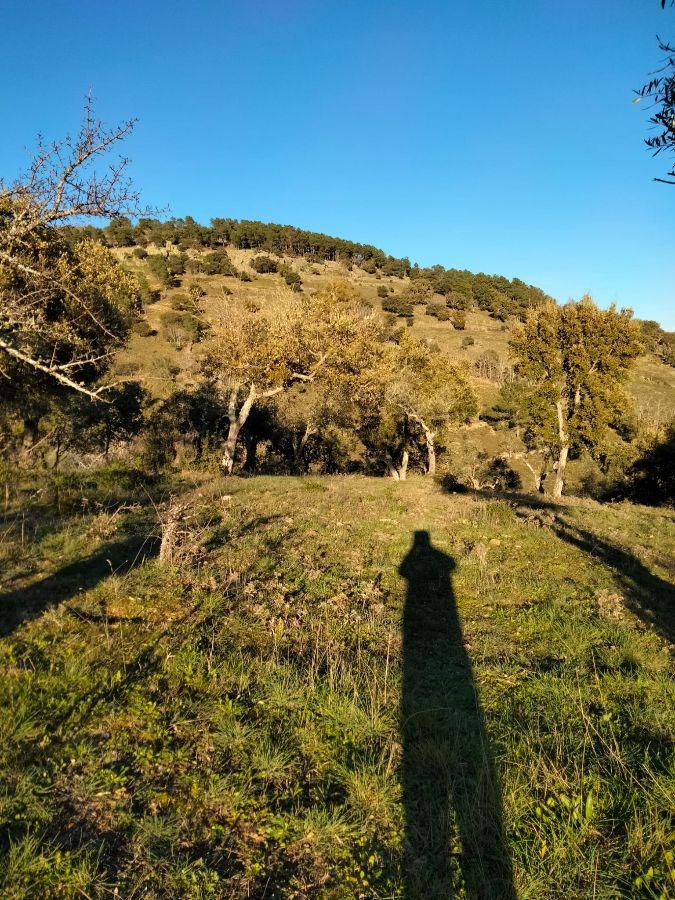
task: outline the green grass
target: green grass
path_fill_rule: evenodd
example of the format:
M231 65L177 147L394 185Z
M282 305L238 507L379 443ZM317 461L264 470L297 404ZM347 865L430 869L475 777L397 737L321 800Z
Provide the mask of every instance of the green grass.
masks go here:
M185 478L153 483L120 469L25 484L4 512L0 557L4 578L0 624L0 894L4 897L374 897L656 898L673 896L674 695L668 639L673 639L675 517L671 511L580 502L540 508L525 496L507 500L447 493L425 478L403 483L363 478ZM159 566L156 537L170 494L191 500L173 566Z

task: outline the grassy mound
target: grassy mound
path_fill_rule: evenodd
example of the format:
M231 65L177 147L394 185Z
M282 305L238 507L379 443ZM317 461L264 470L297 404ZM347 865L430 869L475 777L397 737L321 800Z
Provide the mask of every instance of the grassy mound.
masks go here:
M672 830L674 695L667 641L673 639L675 518L671 511L580 503L550 508L523 497L507 500L447 493L429 479L398 483L366 478L181 480L153 484L119 470L56 479L24 487L20 512L5 510L0 557L6 576L0 610L0 836L2 897L321 897L659 897L672 893ZM169 496L182 503L170 564L158 562L158 539Z

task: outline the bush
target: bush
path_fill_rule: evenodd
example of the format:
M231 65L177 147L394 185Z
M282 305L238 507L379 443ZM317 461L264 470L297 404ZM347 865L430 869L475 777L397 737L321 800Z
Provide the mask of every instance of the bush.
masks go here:
M390 297L383 301L382 307L385 312L393 313L395 315L412 319L414 313L413 306L411 301L399 296Z
M184 311L192 307L187 295L183 293L175 293L170 299L170 305L173 310Z
M168 287L175 284L175 280L169 271L166 258L162 255L158 254L150 254L147 258L148 269L151 275L164 287Z
M185 273L185 254L171 254L166 259L166 264L169 275L175 277Z
M469 298L464 294L457 291L449 291L445 296L445 300L447 308L458 310L466 310L470 304Z
M255 257L251 260L250 265L253 270L260 274L274 273L278 272L279 267L277 261L266 255L262 255Z
M464 330L466 326L466 317L463 311L457 309L452 315L452 323L455 329L460 330Z
M236 270L228 254L225 250L217 250L207 254L204 259L204 270L205 274L212 275L235 276Z
M227 251L221 249L210 252L200 257L188 259L185 264L186 270L190 273L198 274L232 276L233 277L237 275L236 269L232 263Z
M135 375L140 371L141 365L136 362L131 361L127 362L123 362L116 365L113 371L116 376L122 377Z
M381 298L388 298L389 294L389 290L387 286L383 285L379 285L377 289L377 296Z
M436 318L440 321L449 321L451 317L450 312L444 304L437 302L430 302L426 308L426 314Z
M135 322L132 329L134 333L135 333L142 337L148 337L157 333L153 331L150 325L145 319Z
M162 330L165 338L180 350L188 344L198 342L202 335L202 326L199 320L188 312L171 311L161 315Z
M500 457L496 457L487 464L480 473L481 480L484 482L483 486L496 491L519 490L522 488L522 482L519 474L513 469L510 466L506 460Z
M206 296L207 293L203 286L201 282L197 282L190 283L189 291L189 295L191 300L195 302L202 298Z
M466 349L470 346L474 345L475 342L473 337L467 335L462 338L461 345L462 349Z
M293 288L296 291L300 289L302 282L300 275L288 265L281 265L278 270L281 274L286 284Z
M147 259L148 255L147 251L143 248L137 247L132 251L132 255L136 258L141 259Z
M248 272L242 270L242 271L238 273L238 277L241 282L251 282L254 280Z

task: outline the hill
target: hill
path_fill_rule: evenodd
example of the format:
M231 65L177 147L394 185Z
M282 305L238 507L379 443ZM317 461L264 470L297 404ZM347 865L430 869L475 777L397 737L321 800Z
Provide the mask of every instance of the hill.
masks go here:
M0 551L8 582L2 599L0 772L3 851L0 874L3 896L320 897L447 897L451 879L458 897L667 896L671 886L673 697L666 642L673 639L675 519L671 511L579 501L554 509L525 496L449 495L427 478L403 483L363 478L149 479L120 467L23 482L18 505L6 509ZM172 510L180 524L160 561L158 537L166 534Z
M337 249L341 243L325 236L315 236L331 243L322 252L340 259L322 259L308 237L299 246L307 251L300 254L297 243L283 248L295 252L285 256L277 245L259 235L259 246L253 248L224 243L235 231L220 236L217 250L203 242L213 240L213 230L204 230L199 239L180 243L180 229L168 248L125 246L116 250L125 267L137 275L146 289L145 325L118 358L118 374L137 378L154 397L167 398L173 390L193 387L199 348L184 321L194 315L209 329L228 306L253 304L272 305L289 283L310 296L335 280L347 282L358 296L395 327L409 326L412 333L466 366L480 401L481 417L469 432L464 429L450 439L456 461L478 453L506 458L524 487L533 487L532 466L538 469L541 460L527 452L517 429L506 428L488 414L503 387L513 376L507 343L525 309L546 299L543 293L516 280L508 284L498 276L484 276L437 267L419 271L406 260L390 264L393 273L388 275L386 255L364 245L352 245L351 255ZM651 429L675 419L675 368L664 361L670 358L670 336L653 323L644 323L646 353L637 363L628 388L635 401L636 421ZM608 478L590 458L580 458L570 464L569 485L571 493L603 491ZM251 225L238 235L238 243L251 243ZM117 244L134 240L134 230L115 236ZM450 274L454 280L447 294L439 293ZM268 257L261 247L277 251ZM198 300L192 305L189 298L195 291ZM505 312L510 302L517 314ZM305 233L290 229L294 238ZM365 253L376 253L380 256L363 258ZM376 258L379 265L366 264ZM485 289L496 302L485 297ZM398 309L398 315L385 309Z

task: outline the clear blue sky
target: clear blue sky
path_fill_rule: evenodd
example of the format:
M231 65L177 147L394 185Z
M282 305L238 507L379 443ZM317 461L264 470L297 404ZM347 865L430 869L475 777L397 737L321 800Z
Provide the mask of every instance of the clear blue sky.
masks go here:
M659 61L654 35L675 36L675 10L661 11L658 0L514 0L510 2L414 0L241 0L237 2L95 2L18 0L4 5L0 47L0 173L8 178L22 168L37 130L52 138L77 127L83 96L91 87L106 121L136 116L141 120L127 148L144 202L205 221L216 215L287 223L370 243L423 264L437 263L524 278L563 300L590 291L602 305L614 301L675 329L675 188L651 181L667 168L665 159L652 160L642 145L647 116L631 95Z

